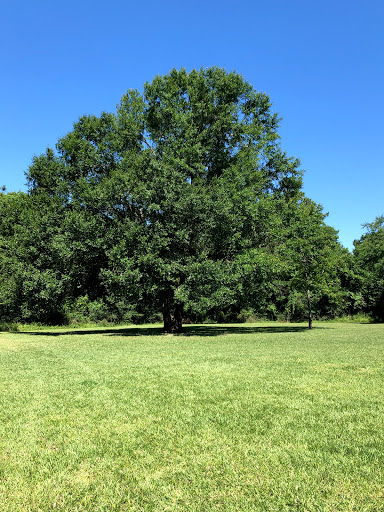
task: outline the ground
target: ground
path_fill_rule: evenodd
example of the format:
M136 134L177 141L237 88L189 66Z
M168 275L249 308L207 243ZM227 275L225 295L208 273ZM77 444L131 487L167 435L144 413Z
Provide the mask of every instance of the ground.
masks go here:
M382 398L384 383L384 324L317 323L311 332L304 325L268 323L218 326L187 326L184 335L163 335L160 328L151 326L85 330L54 330L19 333L0 333L0 500L2 512L27 511L244 511L380 511L384 509L384 404Z

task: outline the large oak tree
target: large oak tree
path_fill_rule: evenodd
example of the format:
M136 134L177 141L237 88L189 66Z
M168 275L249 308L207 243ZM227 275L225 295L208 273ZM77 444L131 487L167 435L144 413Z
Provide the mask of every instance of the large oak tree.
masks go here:
M174 70L145 84L143 94L131 89L123 96L116 113L81 117L70 133L58 141L55 152L49 148L44 156L36 157L27 175L31 194L42 194L59 202L66 213L94 225L96 239L82 257L89 262L94 284L113 304L144 311L149 308L163 311L165 331L181 331L183 310L205 312L216 307L228 307L245 299L244 292L251 282L260 283L260 259L254 250L267 244L273 219L278 214L279 204L295 197L301 186L301 173L298 160L287 156L280 147L277 115L272 111L269 96L256 90L237 73L217 68L190 71ZM78 274L80 292L91 286L89 270L86 276ZM80 228L71 238L73 247L78 237L81 251L84 234ZM71 252L77 269L80 263Z

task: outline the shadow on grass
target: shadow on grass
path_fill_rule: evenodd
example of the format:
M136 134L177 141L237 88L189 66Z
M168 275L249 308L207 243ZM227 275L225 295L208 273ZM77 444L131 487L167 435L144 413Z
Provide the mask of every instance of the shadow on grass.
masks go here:
M293 333L308 332L308 327L301 325L284 324L286 325L257 326L235 325L228 326L222 325L186 325L183 329L183 333L177 334L173 336L187 337L194 336L214 336L232 334L247 334L268 333L272 334L281 333ZM46 331L31 331L17 332L14 334L24 334L42 336L54 336L54 337L66 335L92 335L97 334L115 336L126 336L130 337L139 336L162 336L167 335L161 327L142 327L138 326L137 327L86 329L82 330ZM331 327L316 327L313 329L328 329Z
M297 333L307 331L307 326L280 325L266 326L249 326L241 325L237 326L203 325L195 326L184 326L184 332L179 336L214 336L230 334L240 334L263 333L284 333L293 332Z

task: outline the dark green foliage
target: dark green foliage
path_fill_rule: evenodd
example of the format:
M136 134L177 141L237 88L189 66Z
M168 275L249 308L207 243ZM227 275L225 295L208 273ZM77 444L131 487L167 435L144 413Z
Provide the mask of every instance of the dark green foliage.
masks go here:
M321 206L304 196L298 203L291 202L287 207L284 219L286 224L282 234L284 240L279 249L281 253L287 261L286 270L288 274L290 288L294 293L289 296L289 304L293 312L297 306L303 307L302 297L298 302L297 292L302 292L306 297L306 306L309 329L312 325L314 298L318 302L320 297L332 295L339 287L337 281L337 269L339 264L340 254L336 231L324 223L325 214L323 214Z
M62 301L64 297L67 278L62 264L63 250L61 242L62 237L60 227L61 213L54 201L47 202L40 197L34 197L21 193L4 195L0 197L0 236L2 240L2 256L0 273L2 277L1 288L0 310L2 318L18 321L40 321L46 323L58 323L63 321Z
M362 274L363 278L363 294L366 304L365 310L372 313L377 320L384 320L384 216L378 216L373 223L368 223L364 225L367 231L359 240L355 240L354 245L354 255L356 263Z
M166 331L181 331L183 318L220 320L241 318L245 311L252 311L258 317L301 319L307 310L330 317L357 309L362 302L358 284L359 280L347 253L338 245L336 232L324 224L324 216L320 206L302 196L299 160L286 156L279 144L278 119L266 94L255 91L240 75L217 68L188 71L174 70L145 84L143 94L131 89L123 96L116 113L102 113L100 117L82 116L71 131L57 142L56 149L34 158L27 174L29 194L0 194L0 239L3 249L0 258L0 314L7 321L38 321L50 323L78 320L144 321L162 313Z

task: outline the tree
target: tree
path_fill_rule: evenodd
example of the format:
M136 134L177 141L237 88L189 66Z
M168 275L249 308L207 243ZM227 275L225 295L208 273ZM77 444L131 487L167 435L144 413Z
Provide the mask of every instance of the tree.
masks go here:
M41 321L47 323L58 323L63 320L62 307L67 279L60 263L61 218L55 204L48 204L39 198L20 192L5 194L0 198L0 235L2 254L0 265L1 284L0 289L0 314L2 318L14 321Z
M307 308L308 328L312 330L313 314L313 298L331 294L340 287L337 281L337 271L343 258L337 238L337 232L323 222L327 215L323 213L322 206L303 196L299 201L292 201L287 204L285 214L281 217L283 225L278 236L282 243L276 248L285 262L285 273L291 292L291 307L296 293L305 294Z
M363 224L367 232L358 240L354 240L354 258L361 271L363 279L363 294L365 298L366 306L365 310L379 320L384 320L384 216L377 216L374 222Z
M266 94L258 92L238 74L217 68L187 71L176 69L145 84L144 94L131 90L124 95L115 113L81 117L71 132L57 142L57 153L50 149L43 155L35 159L27 175L31 194L43 193L58 200L66 212L84 212L86 220L93 218L103 231L102 250L97 249L93 274L110 304L141 313L162 309L165 331L176 332L181 330L183 313L194 310L198 300L200 312L234 305L245 289L243 268L253 268L255 248L263 246L268 238L268 221L263 214L267 209L272 216L278 213L277 203L291 200L301 188L301 173L298 160L287 156L280 148L277 115L272 112L270 100Z

